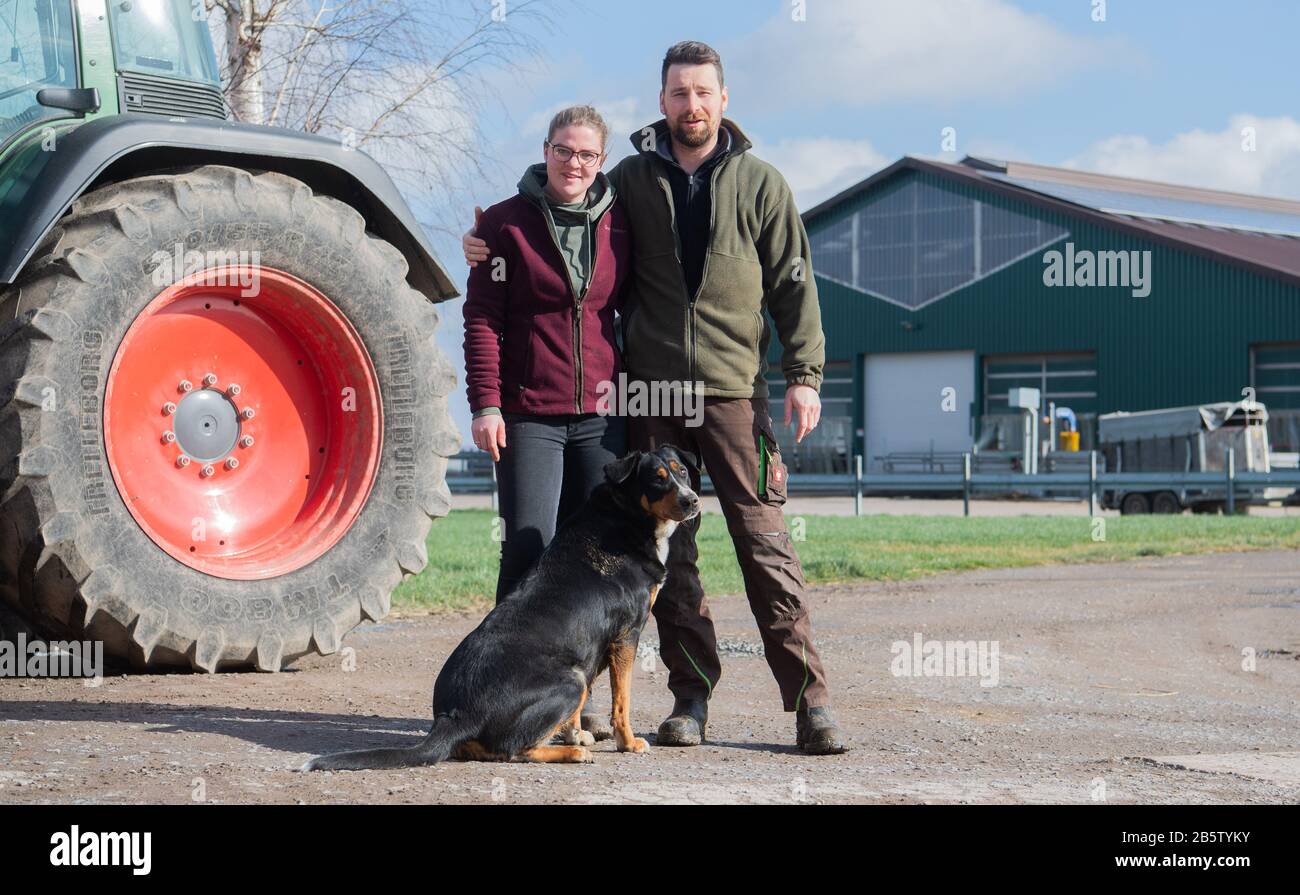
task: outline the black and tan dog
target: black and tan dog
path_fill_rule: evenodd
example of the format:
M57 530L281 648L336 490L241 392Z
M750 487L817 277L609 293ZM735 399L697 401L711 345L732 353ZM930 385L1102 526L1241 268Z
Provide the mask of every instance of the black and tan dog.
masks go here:
M630 680L639 637L665 575L669 538L677 524L700 513L699 498L691 488L688 466L697 464L693 456L666 444L652 453L634 453L605 467L606 478L585 506L560 529L531 572L454 650L436 678L433 696L434 724L424 741L408 747L329 754L308 762L302 770L347 770L425 765L451 758L503 761L590 762L590 736L579 727L579 716L595 677L608 667L612 691L612 725L618 751L647 752L647 743L633 734L629 718ZM548 744L555 733L568 745Z

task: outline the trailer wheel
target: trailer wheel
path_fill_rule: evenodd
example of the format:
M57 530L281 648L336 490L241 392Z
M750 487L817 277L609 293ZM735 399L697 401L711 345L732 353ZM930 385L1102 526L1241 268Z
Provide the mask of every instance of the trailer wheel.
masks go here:
M47 637L103 640L106 657L140 668L180 667L211 672L239 669L279 670L307 652L333 653L356 623L385 616L395 585L427 564L426 538L433 517L447 514L446 460L460 447L445 403L456 376L434 342L438 311L406 282L407 262L394 247L368 233L358 211L285 175L206 166L123 181L89 193L74 203L16 285L0 293L0 405L0 596Z
M1182 514L1183 508L1176 494L1172 492L1160 492L1155 494L1152 500L1152 512L1156 514Z
M1151 509L1150 501L1147 495L1142 493L1128 493L1122 500L1120 509L1122 515L1137 515L1150 513Z

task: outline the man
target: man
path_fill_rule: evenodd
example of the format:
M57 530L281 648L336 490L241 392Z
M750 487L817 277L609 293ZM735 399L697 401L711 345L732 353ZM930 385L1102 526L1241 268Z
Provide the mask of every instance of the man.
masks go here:
M685 41L669 49L662 66L660 108L665 118L631 137L639 153L622 161L609 175L622 200L632 232L633 259L623 320L625 367L639 382L695 384L704 397L702 426L681 416L633 417L628 428L631 448L646 449L668 442L698 454L709 473L726 518L770 668L780 689L785 710L796 713L796 743L808 754L842 753L852 746L833 719L824 671L812 640L803 573L783 518L786 471L769 414L765 370L770 335L762 311L770 312L784 350L782 368L786 380L785 425L795 421L798 442L819 423L824 344L808 239L788 185L775 169L749 154L751 143L735 123L723 117L729 103L721 59L711 47ZM716 637L697 569L699 517L678 527L670 544L667 579L653 607L675 707L658 730L657 745L693 746L704 740L709 699L722 673ZM488 259L488 247L467 233L464 250L471 264Z

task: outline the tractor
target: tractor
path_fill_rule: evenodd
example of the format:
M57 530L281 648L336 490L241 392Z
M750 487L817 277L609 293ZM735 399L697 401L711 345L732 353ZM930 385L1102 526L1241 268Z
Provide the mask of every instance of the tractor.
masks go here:
M308 653L332 654L355 625L387 615L395 586L426 567L429 526L451 507L444 473L461 440L446 407L456 374L436 344L437 304L458 295L413 214L384 170L365 153L323 136L230 121L208 25L190 0L0 0L0 628L51 639L99 641L116 666L141 670L278 671Z

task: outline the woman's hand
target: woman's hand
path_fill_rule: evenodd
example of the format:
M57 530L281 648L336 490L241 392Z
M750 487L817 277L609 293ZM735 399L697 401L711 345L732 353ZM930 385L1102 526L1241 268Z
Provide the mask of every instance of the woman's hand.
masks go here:
M506 448L506 427L503 417L499 414L489 414L473 419L471 428L472 440L477 447L491 454L494 462L500 462L500 449Z

